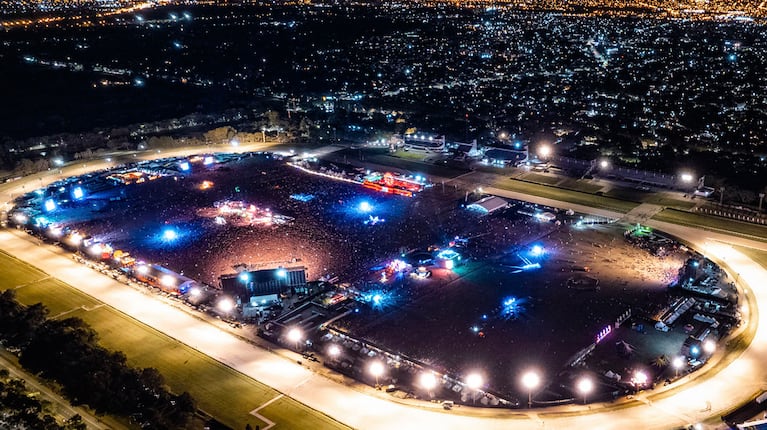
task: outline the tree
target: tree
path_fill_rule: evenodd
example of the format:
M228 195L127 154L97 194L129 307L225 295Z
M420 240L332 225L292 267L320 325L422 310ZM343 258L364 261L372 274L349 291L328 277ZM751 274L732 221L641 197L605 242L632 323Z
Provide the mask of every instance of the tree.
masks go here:
M32 173L32 172L34 168L34 163L30 160L26 158L23 158L16 164L15 171L21 174L27 174Z
M282 121L281 121L279 112L278 112L274 110L270 110L266 112L267 123L268 127L279 127L282 125Z
M233 127L229 126L225 126L223 127L219 127L208 131L204 133L204 137L207 143L214 144L228 143L233 139L237 132Z
M63 430L87 430L87 426L83 418L78 414L74 415L64 422Z

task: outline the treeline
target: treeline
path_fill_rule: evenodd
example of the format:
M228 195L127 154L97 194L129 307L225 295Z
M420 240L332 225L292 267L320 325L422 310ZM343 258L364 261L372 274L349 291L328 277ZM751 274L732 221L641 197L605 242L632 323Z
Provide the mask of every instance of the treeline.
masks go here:
M60 425L53 416L47 413L46 402L40 400L32 393L28 391L23 380L10 377L8 369L0 369L0 428L12 430L17 429L62 430L86 430L87 426L80 415L74 415Z
M14 290L6 290L0 296L0 339L6 346L20 349L20 363L25 369L57 382L62 388L62 392L74 405L85 404L99 413L130 417L143 426L158 429L184 429L190 422L196 410L195 402L189 394L174 395L166 388L162 375L154 368L137 369L129 366L123 353L110 351L98 345L98 334L80 318L49 319L47 308L40 303L26 307L17 302Z

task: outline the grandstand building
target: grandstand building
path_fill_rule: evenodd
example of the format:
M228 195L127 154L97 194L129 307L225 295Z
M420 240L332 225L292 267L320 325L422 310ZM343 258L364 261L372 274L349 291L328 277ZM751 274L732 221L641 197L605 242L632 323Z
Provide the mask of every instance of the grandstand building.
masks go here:
M418 134L415 133L411 134L407 134L403 136L402 141L403 149L407 151L411 151L427 153L441 153L445 151L446 147L445 137L425 134Z
M306 268L302 266L298 267L267 269L266 270L244 271L238 273L223 275L219 279L223 292L228 295L244 303L250 302L252 297L259 297L292 292L306 286Z

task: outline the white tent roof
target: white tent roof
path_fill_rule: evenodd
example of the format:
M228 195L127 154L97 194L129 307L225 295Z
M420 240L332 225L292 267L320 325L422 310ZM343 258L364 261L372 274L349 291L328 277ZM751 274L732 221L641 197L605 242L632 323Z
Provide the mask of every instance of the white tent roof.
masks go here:
M487 213L491 213L500 209L507 208L508 202L502 198L495 196L488 196L468 206L469 209L477 209Z

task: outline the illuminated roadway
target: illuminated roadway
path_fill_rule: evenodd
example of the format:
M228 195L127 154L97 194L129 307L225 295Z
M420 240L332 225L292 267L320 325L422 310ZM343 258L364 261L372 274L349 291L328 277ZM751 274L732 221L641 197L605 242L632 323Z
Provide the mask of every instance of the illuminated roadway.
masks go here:
M676 428L700 422L719 415L749 400L767 386L767 312L753 313L757 306L767 310L767 271L729 245L734 244L767 250L766 244L677 225L647 221L649 225L672 234L728 267L749 292L748 304L752 305L744 315L747 330L756 328L753 340L741 355L720 370L706 373L706 368L681 380L690 382L639 394L634 400L585 406L572 405L528 411L461 407L449 412L441 410L438 404L401 402L380 393L347 386L314 373L291 360L253 345L153 296L131 288L74 261L69 253L52 246L41 246L22 232L11 230L0 231L0 246L7 252L25 261L36 262L45 271L95 298L281 392L354 428L369 429L481 428L486 429L596 428L605 429L623 429L630 428L659 429ZM626 215L487 188L486 192L584 212L620 218ZM21 190L22 180L32 188L39 186L37 177L20 179L13 187ZM262 405L253 404L254 410Z

